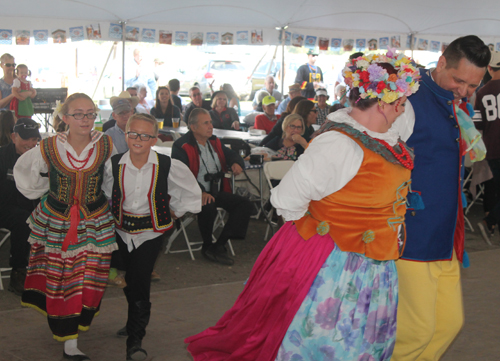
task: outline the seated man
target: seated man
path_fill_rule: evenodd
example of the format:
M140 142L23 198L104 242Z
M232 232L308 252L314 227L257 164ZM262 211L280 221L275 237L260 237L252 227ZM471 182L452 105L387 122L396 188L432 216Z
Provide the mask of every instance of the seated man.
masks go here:
M268 135L276 124L280 116L275 115L276 104L275 103L275 98L272 96L265 96L262 101L262 105L264 112L264 114L257 115L255 118L254 128L257 129L265 130Z
M209 112L204 109L198 108L192 111L188 123L190 131L173 143L172 158L184 162L194 174L202 191L202 211L198 215L198 223L203 241L202 252L203 256L212 261L231 266L235 261L228 256L225 245L229 239L244 239L247 231L251 210L251 204L247 199L232 193L228 179L223 176L230 170L236 175L240 174L244 166L242 158L235 152L223 145L217 137L213 135L213 126ZM221 207L229 213L229 218L215 244L212 244L212 234L214 222L217 214L217 207Z
M181 110L181 114L183 111L183 103L182 98L178 95L180 90L180 81L177 79L170 79L168 83L168 87L171 93L171 97L174 104L175 105Z
M187 123L189 119L190 115L190 114L193 110L197 108L201 108L205 109L209 112L212 108L211 107L211 102L206 100L203 100L201 91L199 87L193 86L195 87L190 88L189 93L192 102L188 104L185 108L185 111L183 119Z
M294 98L301 95L301 88L300 84L296 83L294 84L289 86L289 90L288 97L280 103L277 109L276 114L280 115L284 112L285 112L289 102Z
M133 109L131 104L129 100L125 98L121 98L117 97L112 104L113 111L112 115L116 122L115 126L107 130L105 133L111 137L114 145L118 153L123 153L128 151L128 146L125 137L125 131L127 122L130 117L133 113Z
M35 207L35 203L22 195L17 188L13 176L13 169L15 164L20 156L37 145L37 142L41 139L38 127L38 123L29 118L22 118L17 121L11 136L13 142L0 148L0 228L7 228L11 233L10 239L11 243L10 258L9 263L12 268L8 290L20 296L24 290L24 284L28 262L30 247L28 240L31 230L26 221Z
M279 91L275 89L275 81L273 76L272 75L268 75L265 80L265 86L260 90L255 93L255 96L252 105L254 110L256 110L259 103L258 102L259 93L263 91L267 91L268 93L276 99L277 104L279 104L280 103L282 99L282 95Z
M116 99L121 98L128 99L130 102L133 109L133 113L136 113L135 107L136 107L139 101L139 99L137 95L138 91L136 87L127 87L126 91L119 93L121 94L117 97L111 97L110 102L111 107L112 105ZM106 121L103 125L103 132L105 132L116 124L116 120L113 118L113 114L111 114L108 121Z

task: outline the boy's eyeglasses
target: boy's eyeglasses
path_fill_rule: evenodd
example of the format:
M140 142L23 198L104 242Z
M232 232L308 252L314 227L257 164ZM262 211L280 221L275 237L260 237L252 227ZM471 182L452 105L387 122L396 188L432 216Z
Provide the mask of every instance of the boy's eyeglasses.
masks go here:
M136 139L139 137L140 140L143 141L148 141L151 139L153 139L157 137L147 134L141 134L134 132L126 132L127 136L131 139Z
M96 119L98 114L96 113L86 113L88 114L80 113L75 113L73 114L66 114L67 116L71 116L75 118L77 120L81 120L85 118L86 116L89 120L93 120Z

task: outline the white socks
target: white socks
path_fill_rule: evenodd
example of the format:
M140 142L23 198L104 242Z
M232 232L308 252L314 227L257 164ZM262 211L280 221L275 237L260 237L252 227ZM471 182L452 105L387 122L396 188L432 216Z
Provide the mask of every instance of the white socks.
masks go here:
M72 339L64 342L64 352L68 355L72 356L77 355L84 355L84 353L79 350L77 346L77 339Z

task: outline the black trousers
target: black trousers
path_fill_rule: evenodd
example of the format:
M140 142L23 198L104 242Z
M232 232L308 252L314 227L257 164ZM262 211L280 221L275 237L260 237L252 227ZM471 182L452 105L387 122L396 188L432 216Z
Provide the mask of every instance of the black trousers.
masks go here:
M31 230L26 222L30 215L30 212L22 208L12 207L13 208L3 209L0 215L0 228L7 228L11 233L10 240L11 244L9 264L14 269L27 267L28 263L29 254L31 246L28 241Z
M145 329L149 322L151 305L150 300L151 276L155 263L162 246L164 236L163 234L153 239L147 241L137 248L129 252L126 244L117 233L117 241L119 248L119 252L126 270L125 279L127 285L124 290L128 303L128 317L126 326L128 335L127 343L127 347L131 347L140 343L146 333Z
M227 243L228 239L244 239L246 235L251 212L251 204L248 199L232 193L224 192L220 192L212 203L203 206L201 211L198 215L198 223L203 241L203 249L212 245L212 235L214 223L217 213L217 208L220 207L228 212L229 217L217 241L217 246L223 246Z

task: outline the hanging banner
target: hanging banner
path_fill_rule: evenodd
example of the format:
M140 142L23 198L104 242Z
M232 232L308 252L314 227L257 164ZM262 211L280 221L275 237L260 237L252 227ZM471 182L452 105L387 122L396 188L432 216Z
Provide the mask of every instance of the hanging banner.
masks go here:
M195 46L199 46L203 44L203 32L192 32L191 35L191 45Z
M419 38L417 44L417 50L428 50L428 48L429 44L427 39L425 39Z
M368 48L371 52L372 51L378 50L378 40L373 38L368 41Z
M142 31L142 42L153 43L157 40L155 38L156 32L156 30L155 29L151 29L143 28Z
M126 26L125 32L126 31L125 35L125 39L128 41L138 42L139 41L139 37L140 29L137 27L130 26Z
M354 39L344 39L343 42L343 47L344 51L349 51L349 52L353 50L354 44Z
M399 34L391 37L391 48L400 49L401 47L401 43Z
M331 41L331 46L332 50L340 50L341 48L342 43L342 39L338 38L332 38Z
M12 30L4 29L0 29L0 44L7 45L12 45Z
M430 44L430 51L434 52L438 52L440 51L440 47L441 43L438 41L431 41Z
M207 45L219 45L219 32L208 32L207 35Z
M43 45L48 44L48 30L34 30L33 33L35 44L36 45Z
M318 41L319 50L327 51L329 46L329 39L327 38L320 37Z
M252 30L251 35L251 44L256 45L263 44L263 32L261 29L260 31L256 30Z
M91 24L86 26L87 38L90 40L100 40L102 37L101 30L99 22L98 24Z
M16 45L29 45L30 41L30 31L28 30L17 30L16 33Z
M314 49L316 45L317 37L315 36L306 36L305 43L305 45L304 46L309 49Z
M109 32L109 36L111 39L120 40L122 39L122 27L120 24L112 23L110 25Z
M180 31L176 31L175 34L175 44L178 45L187 45L188 43L188 32Z
M172 40L173 36L172 35L172 31L160 30L159 33L159 43L162 44L172 45Z
M83 26L79 26L81 27L70 27L69 30L70 38L72 42L83 41L84 39L84 35Z
M227 32L223 34L222 33L221 40L221 44L224 45L230 45L234 44L233 37L233 33Z
M290 46L291 44L291 40L292 36L291 32L289 32L285 31L285 46ZM280 30L279 35L279 43L281 46L282 42L281 36L282 32Z
M389 42L389 38L387 37L381 37L383 38L379 38L379 48L382 49L388 49Z
M60 29L55 29L57 30L53 30L51 34L53 39L53 43L56 44L61 44L66 43L67 36L66 34L66 30Z
M364 51L366 47L366 39L356 39L356 49L359 51Z
M236 44L241 45L248 45L249 43L249 38L248 31L237 31L236 34ZM252 34L254 35L253 31Z
M294 34L296 33L292 34L292 46L298 47L302 47L304 39L304 35L300 34Z

